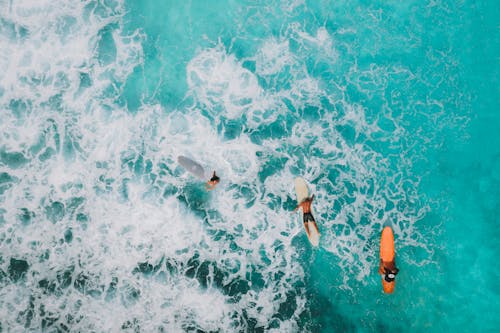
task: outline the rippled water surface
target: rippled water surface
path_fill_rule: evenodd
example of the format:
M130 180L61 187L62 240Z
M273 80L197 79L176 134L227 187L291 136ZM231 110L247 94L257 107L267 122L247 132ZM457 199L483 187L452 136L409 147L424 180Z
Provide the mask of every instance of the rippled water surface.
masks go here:
M493 332L500 328L496 310L500 302L498 270L500 197L499 30L500 6L493 1L180 1L134 1L0 0L0 332L42 331L55 332ZM395 294L383 295L378 270L379 235L384 224L393 225L399 271ZM304 176L315 196L314 211L321 234L320 246L312 249L295 208L294 177ZM216 170L222 182L211 192L176 163L180 154L197 160L207 171Z

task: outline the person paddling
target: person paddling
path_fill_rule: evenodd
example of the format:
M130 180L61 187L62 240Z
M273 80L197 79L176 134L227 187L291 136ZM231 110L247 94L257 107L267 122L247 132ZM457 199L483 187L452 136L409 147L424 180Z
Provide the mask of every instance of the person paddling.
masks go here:
M317 233L319 234L318 228L314 217L311 212L311 205L313 201L314 197L314 193L311 197L308 197L302 200L302 202L298 204L294 211L297 211L298 209L302 209L303 213L303 221L306 232L309 238L310 234L309 223L312 223L314 228L315 228Z
M392 282L396 279L395 278L399 271L395 264L395 260L389 262L385 262L381 259L380 258L379 273L383 277L386 282Z

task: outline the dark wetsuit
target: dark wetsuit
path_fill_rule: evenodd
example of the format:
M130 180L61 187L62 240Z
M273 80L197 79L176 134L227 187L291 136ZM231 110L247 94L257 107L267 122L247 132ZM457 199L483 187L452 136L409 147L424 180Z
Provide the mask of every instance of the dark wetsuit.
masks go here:
M303 221L304 223L309 222L315 222L315 220L312 214L310 213L303 213Z
M392 271L384 267L384 280L388 282L392 282L395 280L395 276L397 275L399 270L396 267L394 271Z

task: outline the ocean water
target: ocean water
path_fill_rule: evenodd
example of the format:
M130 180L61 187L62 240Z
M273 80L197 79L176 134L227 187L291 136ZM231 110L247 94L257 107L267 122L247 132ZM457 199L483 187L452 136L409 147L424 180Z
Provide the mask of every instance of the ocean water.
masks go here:
M0 0L0 332L499 332L500 283L497 260L500 253L500 166L499 3L494 1L451 0L407 1L199 1L138 1ZM394 295L384 295L377 270L379 234L386 223L394 227L399 274ZM315 196L314 211L321 234L320 247L310 247L299 216L291 211L296 206L293 181L296 176L304 176ZM221 176L221 183L211 192L176 163L179 155L187 155Z

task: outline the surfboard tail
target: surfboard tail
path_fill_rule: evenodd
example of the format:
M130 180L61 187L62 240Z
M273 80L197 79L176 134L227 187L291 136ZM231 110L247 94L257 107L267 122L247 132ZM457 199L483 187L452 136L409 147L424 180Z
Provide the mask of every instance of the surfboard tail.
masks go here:
M384 293L391 294L394 292L395 286L395 281L389 282L385 281L383 277L382 280L382 281Z
M319 241L320 235L316 222L308 222L313 225L308 228L309 230L308 238L311 244L316 247L319 246Z

